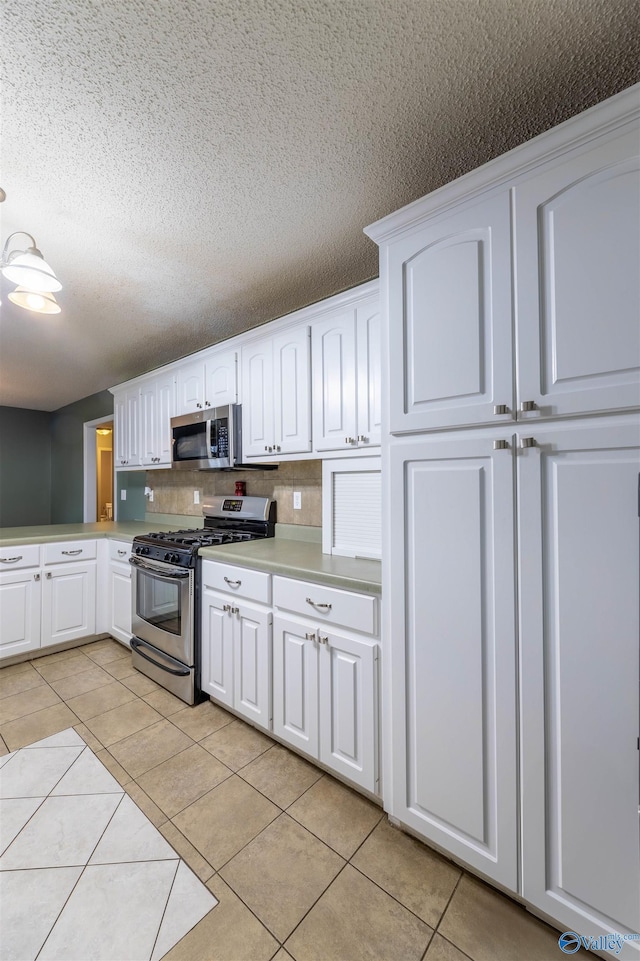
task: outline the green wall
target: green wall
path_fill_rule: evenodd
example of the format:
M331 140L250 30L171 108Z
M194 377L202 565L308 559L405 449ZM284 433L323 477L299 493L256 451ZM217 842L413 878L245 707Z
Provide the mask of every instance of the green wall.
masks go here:
M24 526L51 523L51 438L50 431L52 414L50 412L0 406L0 527Z
M111 416L113 412L113 395L106 390L89 396L51 413L51 523L71 523L83 521L84 472L83 427L85 422Z
M140 471L116 472L116 491L114 495L116 502L116 517L118 521L133 520L145 521L146 501L144 494L144 490L146 483L146 471ZM121 499L122 489L127 491L126 501Z

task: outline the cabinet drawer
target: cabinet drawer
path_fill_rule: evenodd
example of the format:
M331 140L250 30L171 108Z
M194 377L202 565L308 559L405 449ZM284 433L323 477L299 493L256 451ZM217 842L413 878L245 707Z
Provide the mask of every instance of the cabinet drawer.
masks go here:
M377 635L377 599L374 595L356 593L309 582L275 576L273 580L273 603L276 607L316 619L321 623L340 625L363 633Z
M53 544L44 544L44 565L68 562L76 562L82 560L96 559L96 540L82 540L80 541L71 541Z
M265 572L204 560L202 566L202 586L215 590L228 593L264 604L271 604L271 575Z
M28 545L26 546L18 546L8 547L0 549L0 572L7 570L14 570L31 567L36 567L40 565L40 545Z
M127 562L130 555L132 546L131 543L121 541L109 540L109 559L112 561Z

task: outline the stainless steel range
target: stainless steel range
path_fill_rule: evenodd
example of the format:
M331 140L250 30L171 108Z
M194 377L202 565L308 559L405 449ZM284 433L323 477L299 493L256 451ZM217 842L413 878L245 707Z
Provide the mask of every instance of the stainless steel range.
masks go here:
M198 552L201 548L274 536L276 508L275 502L265 497L238 496L230 497L216 496L203 506L204 527L200 529L150 533L134 538L130 562L133 567L132 590L132 655L134 667L190 705L202 699L200 687L200 568Z

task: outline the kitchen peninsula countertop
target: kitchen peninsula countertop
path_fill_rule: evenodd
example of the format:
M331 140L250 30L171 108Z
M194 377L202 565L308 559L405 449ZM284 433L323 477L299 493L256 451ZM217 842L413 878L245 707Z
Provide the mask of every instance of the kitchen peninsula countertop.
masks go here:
M202 558L265 571L276 574L328 584L340 588L377 594L381 593L381 561L324 554L320 542L284 536L277 537L201 549L199 553ZM135 536L154 530L176 530L176 524L160 523L153 521L118 521L105 522L26 526L0 529L0 548L25 544L42 544L68 540L100 538L110 538L131 542Z

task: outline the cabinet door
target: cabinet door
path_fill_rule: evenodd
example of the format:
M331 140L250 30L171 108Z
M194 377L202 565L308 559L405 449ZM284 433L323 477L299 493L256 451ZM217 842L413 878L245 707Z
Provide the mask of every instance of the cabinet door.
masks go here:
M312 757L317 758L319 746L318 694L318 647L317 636L313 626L276 616L273 620L273 731L281 738Z
M43 647L92 635L95 631L96 593L96 563L86 565L62 564L44 572L42 599L42 627L41 646Z
M381 446L381 336L379 303L377 298L373 302L358 307L356 311L357 363L357 387L358 391L357 410L357 434L358 446Z
M13 655L40 648L41 572L31 570L0 574L0 658L9 657Z
M132 636L131 626L132 618L131 607L132 603L131 570L128 564L111 564L109 568L109 633L128 647Z
M229 611L224 608L229 606L229 599L218 595L204 587L202 591L201 654L202 658L201 673L201 689L218 701L229 706L233 706L233 623Z
M140 466L142 462L141 451L140 422L140 389L137 387L126 392L127 448L126 466L131 467Z
M391 526L390 655L393 753L391 814L420 834L514 891L517 885L516 648L515 634L513 450L492 450L493 437L485 439L434 440L421 438L391 447L390 494L398 515L406 521Z
M208 358L205 364L205 386L204 407L215 407L237 403L237 355L235 351L224 351L214 354Z
M638 495L640 426L635 417L629 426L606 427L583 425L562 431L536 427L537 446L519 453L520 644L521 648L523 897L573 930L596 935L640 930L638 717L639 633Z
M305 326L286 331L273 339L274 441L276 451L288 454L311 451L310 376L310 341L309 328Z
M156 383L156 438L154 455L158 458L156 464L170 464L172 453L171 418L176 414L176 386L175 377L172 373L162 376Z
M127 405L126 391L122 391L114 395L114 464L115 468L121 468L126 466L128 454L128 428Z
M233 705L236 711L267 730L271 730L271 615L269 611L243 604L237 613L232 614L234 635L234 700Z
M483 201L470 203L434 223L430 221L389 246L387 258L389 313L394 322L389 332L390 429L392 433L488 423L513 416L511 271L511 233L509 195L506 190ZM506 405L508 415L494 415L494 405Z
M255 457L267 457L273 452L274 442L273 393L273 370L272 341L270 338L242 348L242 412L243 460Z
M335 315L313 324L312 330L313 439L314 451L351 449L356 443L357 432L356 407L356 362L355 313L353 309L347 309Z
M177 415L189 413L204 408L204 362L200 360L178 368L177 373Z
M535 409L523 419L610 410L640 405L640 285L637 278L640 259L640 175L639 140L637 131L573 153L568 160L551 165L516 188L516 233L518 365L519 402L535 402Z
M321 646L319 660L320 746L319 760L360 786L372 792L377 790L378 717L377 692L377 644L320 629L319 636Z
M146 466L156 463L157 452L158 420L157 393L155 381L149 381L142 385L140 391L140 405L141 463Z

